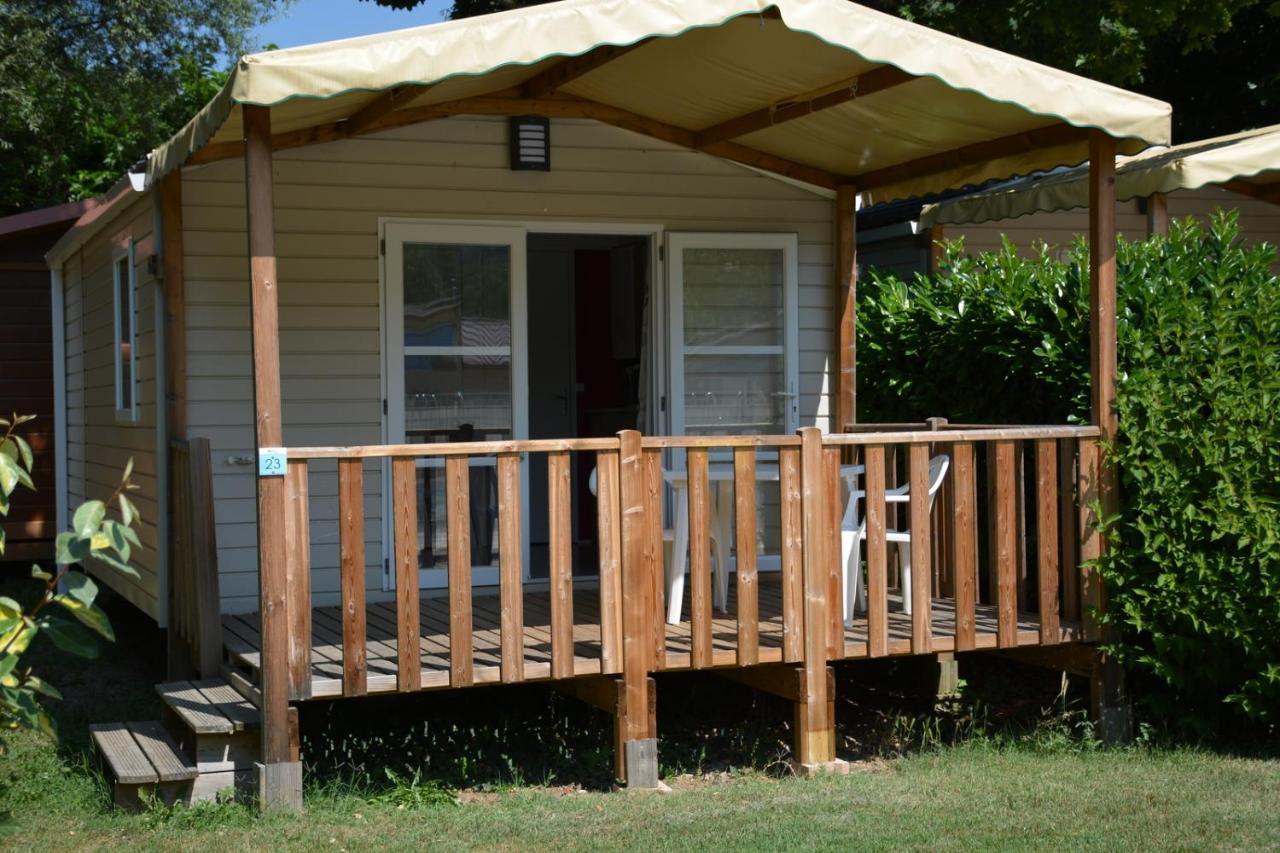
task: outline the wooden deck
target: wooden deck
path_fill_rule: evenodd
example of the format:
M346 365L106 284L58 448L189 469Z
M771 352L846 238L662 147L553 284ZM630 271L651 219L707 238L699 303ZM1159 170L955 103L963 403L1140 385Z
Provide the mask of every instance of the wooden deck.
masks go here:
M342 617L340 607L314 608L312 629L312 699L342 696ZM394 601L366 606L368 693L391 692L397 689L397 627ZM423 690L450 687L448 598L422 598L420 610L421 637L419 655ZM546 680L551 678L551 647L549 593L543 589L524 591L524 681ZM476 684L500 683L500 601L497 593L476 595L473 601L473 665ZM574 590L575 676L602 674L598 590L578 584ZM783 662L781 577L773 572L760 577L759 663ZM254 613L223 616L224 642L232 661L256 675L259 664L259 616ZM731 615L714 614L712 668L737 666L737 623ZM683 622L666 626L666 654L662 669L676 671L692 667L687 597ZM936 597L933 601L931 652L954 651L954 600ZM890 593L888 656L911 655L911 618L901 613L901 598L895 591ZM997 647L997 607L978 603L976 610L976 649ZM844 632L844 659L867 658L867 617L862 614ZM1034 613L1018 612L1018 645L1040 645L1038 616ZM1061 642L1080 640L1079 625L1065 621L1061 626ZM736 602L732 583L728 612L735 612Z

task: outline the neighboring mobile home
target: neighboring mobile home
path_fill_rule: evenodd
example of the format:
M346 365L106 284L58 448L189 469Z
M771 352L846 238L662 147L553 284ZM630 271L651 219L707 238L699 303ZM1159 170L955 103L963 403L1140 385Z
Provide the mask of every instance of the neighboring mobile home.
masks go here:
M926 425L857 426L854 389L854 208L1036 170L1168 142L1169 106L942 35L841 0L571 1L480 18L245 57L222 92L111 198L50 251L69 389L93 375L92 392L64 403L87 430L69 438L69 501L98 494L130 454L146 500L141 582L101 577L186 639L207 604L223 633L201 652L205 676L223 674L262 713L262 797L287 802L299 796L296 744L289 745L290 700L549 678L616 714L620 777L638 787L657 785L651 671L760 665L743 673L802 707L796 759L812 769L835 761L825 668L833 659L1095 640L1099 586L1077 564L1100 545L1082 500L1108 481L1095 467L1098 438L1111 434L1109 326L1100 320L1097 425L922 433ZM911 529L895 593L887 578L885 492L901 483L888 524ZM975 452L991 464L991 537L975 528ZM1042 478L1055 507L1030 508L1010 484L1035 443L1023 476ZM1105 220L1094 223L1101 304L1114 283ZM1007 546L1017 514L1039 539L1042 555ZM853 609L867 544L866 612Z
M56 533L55 514L55 379L50 288L44 255L71 225L95 205L94 201L80 201L18 213L0 219L0 411L0 416L35 415L37 419L23 433L37 459L33 472L34 490L20 489L12 495L8 514L1 520L7 541L3 558L19 562L51 557Z
M1237 209L1245 239L1280 245L1280 124L1168 147L1154 147L1136 155L1118 158L1116 173L1116 229L1129 240L1142 240L1154 233L1164 233L1171 218L1194 217L1204 221L1217 209ZM859 246L865 266L891 269L901 275L928 271L938 255L937 241L963 238L966 251L974 253L999 249L1005 236L1024 252L1032 252L1037 242L1062 247L1088 231L1088 164L1018 179L928 205L900 205L896 216L892 210L867 211L863 217L877 220L874 227L860 232Z

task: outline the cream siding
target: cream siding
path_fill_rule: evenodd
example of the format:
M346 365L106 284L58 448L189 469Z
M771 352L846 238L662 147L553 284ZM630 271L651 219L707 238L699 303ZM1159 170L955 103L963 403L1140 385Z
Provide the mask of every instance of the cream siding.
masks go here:
M1053 246L1065 246L1088 229L1088 212L1084 208L1068 211L1033 214L1013 219L977 224L944 226L947 239L964 236L966 250L972 253L999 249L1002 234L1007 234L1024 254L1028 252L1037 240ZM1179 190L1168 195L1168 212L1171 219L1193 216L1205 221L1215 209L1239 209L1242 232L1249 241L1265 241L1273 245L1280 245L1280 206L1248 197L1214 186L1192 190ZM1142 240L1147 236L1147 218L1137 200L1117 204L1117 221L1120 231L1128 240Z
M507 166L506 124L503 120L459 118L413 126L362 138L278 152L275 161L276 234L280 284L280 334L285 440L290 445L377 443L382 440L378 217L473 219L527 221L612 222L661 225L669 231L775 231L798 233L800 269L799 312L802 422L826 426L829 355L833 338L833 203L804 190L715 159L595 123L557 120L553 125L553 171L513 173ZM252 468L230 458L252 455L249 313L247 299L242 162L227 161L184 172L190 433L209 436L213 444L219 566L224 611L241 612L257 608L255 490ZM317 605L337 601L336 475L333 466L315 463L311 480L313 588ZM371 465L366 476L367 587L375 597L382 590L381 479Z
M134 463L133 481L140 489L130 494L142 517L136 528L143 547L136 549L131 562L141 577L134 581L109 568L89 566L96 577L154 618L159 618L160 563L157 524L160 510L156 498L156 404L155 291L157 283L149 272L148 258L153 254L151 198L146 195L125 206L101 231L63 261L66 338L66 380L68 505L71 511L86 499L105 499L113 492L130 457ZM115 407L113 252L131 239L135 242L136 299L135 310L138 419L136 423L117 423Z

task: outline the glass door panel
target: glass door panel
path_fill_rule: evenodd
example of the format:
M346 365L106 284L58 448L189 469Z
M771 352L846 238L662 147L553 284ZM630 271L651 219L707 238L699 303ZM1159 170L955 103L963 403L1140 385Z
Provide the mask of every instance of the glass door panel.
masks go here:
M388 413L391 442L411 444L501 440L525 437L527 422L524 367L524 234L522 229L421 223L393 223L386 225L388 304ZM448 541L443 460L430 458L417 460L418 552L423 586L440 586L447 582ZM493 458L470 459L470 553L474 584L496 583L498 555L497 539L496 473Z
M796 236L781 234L671 234L670 239L670 309L672 428L679 435L774 435L794 433L798 425L797 288ZM776 478L763 477L756 487L757 549L761 568L776 566L779 549L779 494ZM712 451L712 466L728 469L733 465L730 452ZM686 464L682 452L672 451L665 463L678 469ZM761 466L776 464L776 453L762 451L756 455ZM727 498L717 493L717 512L732 513L731 505L719 506Z

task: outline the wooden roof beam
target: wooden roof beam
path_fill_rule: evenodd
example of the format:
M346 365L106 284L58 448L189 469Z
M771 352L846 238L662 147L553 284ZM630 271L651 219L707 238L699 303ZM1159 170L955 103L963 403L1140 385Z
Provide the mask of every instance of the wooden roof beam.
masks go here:
M1221 184L1222 188L1255 199L1280 205L1280 183L1264 185L1255 184L1239 179L1234 179Z
M462 114L495 115L535 115L553 118L580 118L598 121L690 149L698 149L693 131L664 123L620 108L584 99L563 98L537 99L486 96L404 110L386 117L383 122L411 123ZM798 163L728 141L708 145L699 149L708 154L833 190L840 181L840 177L827 171Z
M374 125L386 115L404 107L411 101L431 89L435 85L404 84L385 91L346 119L345 126L348 135L358 135Z
M831 86L819 94L804 93L780 100L769 106L730 119L697 132L695 138L696 147L703 149L710 145L791 121L895 87L919 78L892 66L882 66Z
M628 45L601 45L584 54L564 59L526 81L521 88L521 95L526 98L537 99L549 97L568 84L599 69L605 65L653 40L649 37Z
M366 133L459 115L496 115L505 116L534 115L552 118L577 118L594 120L697 151L694 132L608 105L584 99L564 98L532 99L517 97L517 90L508 89L486 95L391 111L369 122L356 133L351 133L345 120L277 134L272 137L272 147L277 150L344 139ZM725 140L700 148L705 153L832 190L843 180L841 176ZM207 146L187 160L187 166L243 156L243 144L232 142Z
M951 169L1043 148L1074 142L1082 142L1088 139L1090 129L1059 123L919 158L895 165L862 173L849 179L860 190L869 190L912 179L929 176Z

